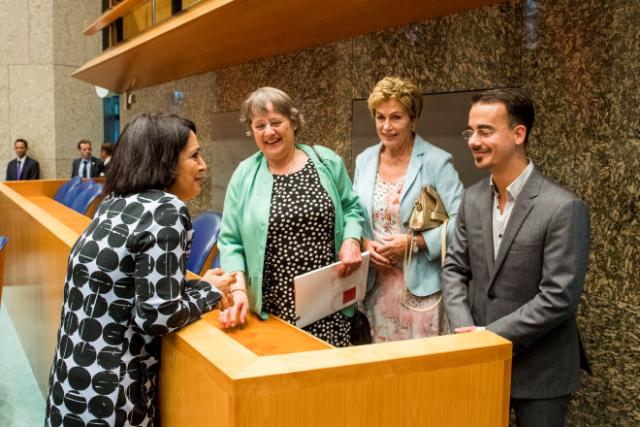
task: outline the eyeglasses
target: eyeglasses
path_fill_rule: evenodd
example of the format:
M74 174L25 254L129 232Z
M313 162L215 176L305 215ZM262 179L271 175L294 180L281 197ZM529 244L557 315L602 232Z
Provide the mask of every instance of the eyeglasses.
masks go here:
M484 139L488 138L498 131L505 128L498 129L489 127L482 127L475 130L468 129L462 132L462 136L466 141L472 138L474 134L480 139Z
M256 124L252 124L251 126L255 133L256 132L262 132L266 130L267 126L271 127L274 130L278 130L282 127L285 122L283 121L275 121L277 122L263 123L260 122Z

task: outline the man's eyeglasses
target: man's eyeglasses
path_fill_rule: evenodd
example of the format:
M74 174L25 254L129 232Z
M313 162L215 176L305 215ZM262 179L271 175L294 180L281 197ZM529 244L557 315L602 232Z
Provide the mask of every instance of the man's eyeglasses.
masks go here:
M467 129L461 133L463 138L466 140L468 140L472 138L474 134L479 138L482 139L488 138L501 129L485 127L475 130Z

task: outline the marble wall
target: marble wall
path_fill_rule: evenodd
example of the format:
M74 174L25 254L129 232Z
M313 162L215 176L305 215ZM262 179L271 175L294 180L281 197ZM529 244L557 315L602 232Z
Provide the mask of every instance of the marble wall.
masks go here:
M80 65L99 54L101 47L99 38L87 38L81 32L100 12L101 0L58 0L54 3L49 0L33 0L27 1L10 0L2 3L0 10L0 112L0 179L4 179L6 163L15 156L12 142L19 137L29 140L29 154L40 162L41 178L69 177L71 170L71 160L78 156L76 142L86 137L99 145L103 139L102 103L90 86L71 78L71 73Z
M640 424L640 377L636 374L640 364L640 283L635 272L640 262L639 216L640 168L640 29L640 1L513 0L503 4L360 36L314 48L231 67L136 92L137 102L124 115L145 111L167 111L172 108L171 91L184 90L186 100L180 110L199 124L207 163L225 162L225 152L213 152L216 130L212 128L213 114L237 111L245 95L261 85L274 85L290 93L310 122L298 140L330 146L350 161L352 100L366 98L375 81L387 74L404 75L417 80L426 94L512 86L524 87L535 100L538 116L531 142L531 157L547 174L581 196L591 206L592 232L591 262L578 318L594 375L584 377L584 386L573 399L568 426L635 426ZM219 209L219 195L212 197L205 187L202 197L190 206L195 215L206 209ZM209 175L219 189L221 177L210 169Z

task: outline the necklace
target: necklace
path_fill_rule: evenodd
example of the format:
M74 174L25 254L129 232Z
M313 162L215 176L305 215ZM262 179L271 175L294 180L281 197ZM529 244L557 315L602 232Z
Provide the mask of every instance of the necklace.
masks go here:
M297 149L296 151L295 149L293 158L291 162L291 165L285 175L287 176L291 174L297 162Z

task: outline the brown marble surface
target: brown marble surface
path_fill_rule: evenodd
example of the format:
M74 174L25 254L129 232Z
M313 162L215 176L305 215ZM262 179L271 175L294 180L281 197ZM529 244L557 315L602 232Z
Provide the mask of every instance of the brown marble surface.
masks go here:
M640 377L638 372L640 357L640 332L638 328L640 321L640 310L638 306L585 294L582 299L578 320L581 327L581 336L589 358L592 374L583 373L582 381L583 386L574 396L566 426L579 427L587 426L596 427L634 427L640 425Z
M521 6L517 3L506 3L501 5L479 9L468 12L412 24L354 38L354 98L367 98L370 91L378 80L387 75L398 75L414 79L425 93L449 92L496 87L512 86L518 83L520 75L520 62Z

